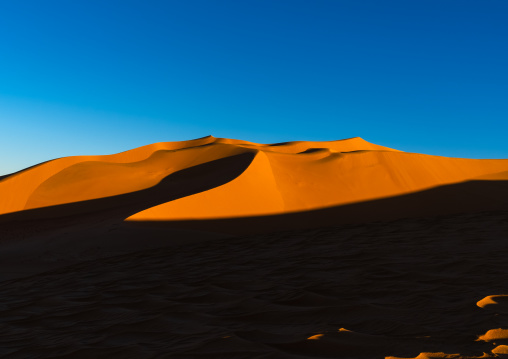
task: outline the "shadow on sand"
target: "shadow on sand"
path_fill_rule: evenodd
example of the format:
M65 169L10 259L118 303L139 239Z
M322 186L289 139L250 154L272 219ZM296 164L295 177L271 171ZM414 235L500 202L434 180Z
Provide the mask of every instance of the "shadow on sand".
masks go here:
M246 235L291 230L307 229L321 227L338 227L343 225L382 221L391 221L405 218L426 217L475 212L508 210L508 181L476 180L436 187L431 189L398 196L314 210L276 215L217 219L165 221L142 221L130 222L138 226L153 226L170 228L193 229L226 233L232 235Z

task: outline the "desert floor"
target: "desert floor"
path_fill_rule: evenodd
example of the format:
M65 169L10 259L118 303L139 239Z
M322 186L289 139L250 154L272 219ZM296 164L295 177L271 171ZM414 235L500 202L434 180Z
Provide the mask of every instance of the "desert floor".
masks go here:
M485 297L507 294L508 212L494 211L351 225L333 228L307 229L241 237L217 238L205 241L177 242L177 231L173 245L133 250L126 254L92 258L87 261L23 272L0 282L0 357L5 358L374 358L394 357L414 358L495 356L492 351L501 353L508 342L508 331L494 329L508 328L508 297ZM15 237L35 230L26 225L22 228L3 228L4 234ZM6 271L8 263L4 262L2 270Z

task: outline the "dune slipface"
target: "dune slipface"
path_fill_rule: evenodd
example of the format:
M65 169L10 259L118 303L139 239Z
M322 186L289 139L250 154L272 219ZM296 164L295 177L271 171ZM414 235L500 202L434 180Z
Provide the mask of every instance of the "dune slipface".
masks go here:
M0 357L11 358L280 358L284 359L349 358L485 358L508 357L508 267L508 160L476 160L407 153L370 143L360 138L326 142L295 142L263 144L208 136L191 141L158 143L111 155L67 157L52 160L0 178Z

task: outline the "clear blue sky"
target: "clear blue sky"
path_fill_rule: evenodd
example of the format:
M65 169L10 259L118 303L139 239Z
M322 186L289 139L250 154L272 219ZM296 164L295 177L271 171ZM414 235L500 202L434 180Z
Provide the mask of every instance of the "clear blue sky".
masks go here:
M407 151L458 157L485 158L508 158L508 0L383 0L138 0L43 0L0 0L0 174L12 172L45 160L68 155L114 153L154 142L183 140L210 135L242 139L265 143L293 140L329 140L360 136L371 142Z

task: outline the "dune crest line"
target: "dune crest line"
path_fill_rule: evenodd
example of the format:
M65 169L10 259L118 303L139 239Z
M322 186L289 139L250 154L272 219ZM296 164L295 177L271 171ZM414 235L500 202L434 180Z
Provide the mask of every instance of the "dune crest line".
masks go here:
M148 203L144 209L127 215L127 221L176 221L276 215L314 210L404 195L441 186L473 180L503 181L508 179L508 160L485 160L450 158L403 152L370 143L358 137L343 140L322 142L298 141L270 144L258 144L245 141L209 136L189 141L156 143L112 155L64 157L35 166L3 178L0 182L0 214L8 213L118 196L141 191L155 186L170 174L208 162L245 153L254 154L254 160L240 176L220 186L155 205Z

